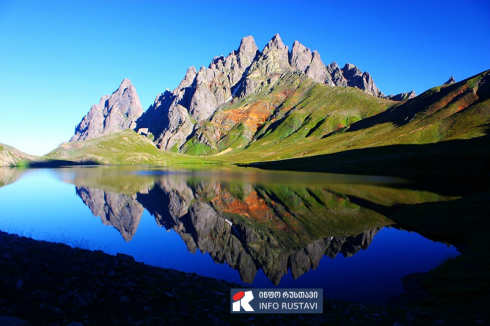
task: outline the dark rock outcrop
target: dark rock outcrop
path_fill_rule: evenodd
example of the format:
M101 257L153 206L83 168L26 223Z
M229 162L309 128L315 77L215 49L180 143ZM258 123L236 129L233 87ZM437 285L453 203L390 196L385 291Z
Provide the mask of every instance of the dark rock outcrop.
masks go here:
M327 65L327 72L330 74L333 85L347 87L348 83L343 74L343 72L340 68L336 62L332 62L331 64Z
M447 81L442 85L448 85L452 84L456 82L453 76L452 76L447 80L449 81Z
M342 70L344 77L347 81L347 85L351 87L356 87L362 90L371 95L379 97L384 97L384 95L376 86L370 74L367 72L362 73L360 69L354 65L347 63Z
M386 96L386 98L391 100L398 101L402 101L406 100L411 99L417 96L415 92L415 91L411 90L413 91L406 93L401 93L399 94Z
M110 95L104 95L98 104L93 105L88 113L75 128L75 135L71 138L70 142L84 140L136 127L136 120L144 113L138 96L134 87L129 79L124 79L117 90Z

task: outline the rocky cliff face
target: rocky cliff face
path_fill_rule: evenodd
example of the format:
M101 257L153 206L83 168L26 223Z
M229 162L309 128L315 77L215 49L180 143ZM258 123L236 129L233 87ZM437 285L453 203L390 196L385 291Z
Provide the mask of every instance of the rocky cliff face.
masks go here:
M325 66L318 51L312 51L297 41L293 45L291 51L282 41L277 33L260 52L251 35L242 39L239 48L225 57L215 57L207 68L202 67L197 71L193 66L188 69L182 82L172 92L167 91L157 96L154 103L138 120L136 130L143 134L153 135L157 147L165 150L180 151L193 134L197 141L209 147L213 147L219 134L206 124L212 118L217 110L236 101L274 87L279 81L292 74L297 77L306 76L316 82L332 86L355 87L371 95L385 98L384 94L377 88L370 74L362 71L352 64L347 64L341 70L335 62Z
M129 79L124 79L117 90L110 95L103 96L98 104L94 104L88 113L75 128L75 135L71 138L70 142L84 140L136 127L135 121L143 114L141 103L134 87Z

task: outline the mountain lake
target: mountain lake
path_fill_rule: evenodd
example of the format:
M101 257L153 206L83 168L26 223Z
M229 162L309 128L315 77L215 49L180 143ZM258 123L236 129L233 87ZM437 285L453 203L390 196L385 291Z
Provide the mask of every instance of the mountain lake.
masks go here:
M403 230L387 217L396 205L448 200L456 198L400 178L292 172L274 172L248 168L227 167L195 168L118 167L96 166L52 169L23 169L0 168L0 230L39 240L64 243L73 247L103 251L110 254L123 253L149 265L178 270L258 288L323 288L324 297L363 303L386 303L392 298L405 292L401 279L411 273L426 272L459 254L455 246L430 240L414 232Z

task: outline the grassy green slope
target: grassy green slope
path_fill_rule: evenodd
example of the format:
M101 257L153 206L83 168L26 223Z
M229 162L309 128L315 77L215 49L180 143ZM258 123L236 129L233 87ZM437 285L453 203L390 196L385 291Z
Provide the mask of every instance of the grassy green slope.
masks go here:
M136 164L159 165L186 163L230 163L273 162L260 166L268 168L359 173L382 173L391 171L394 165L398 170L391 174L403 174L406 167L416 166L427 174L453 173L451 168L438 169L437 166L427 167L435 160L448 160L453 163L455 157L471 161L477 173L482 169L476 158L480 154L485 162L487 154L480 152L490 125L490 72L486 71L458 83L433 88L413 99L401 102L395 102L371 96L355 88L333 87L316 83L305 77L294 74L286 74L275 84L256 94L229 102L215 113L210 121L201 123L196 132L181 149L189 155L160 151L147 139L129 131L84 141L64 144L48 155L49 159L68 160L83 162L92 161L104 164ZM461 139L480 139L466 143L461 143ZM292 161L286 159L308 157ZM439 159L427 151L435 152Z
M490 71L480 74L458 83L432 89L411 100L398 104L379 114L353 124L347 128L322 139L316 140L307 138L293 143L273 143L268 146L260 144L250 146L248 150L224 155L220 158L225 161L246 162L274 161L305 156L316 156L311 158L281 161L260 165L267 168L294 169L322 171L353 172L360 173L364 169L367 173L390 171L392 166L412 162L418 164L420 171L424 170L438 172L437 166L429 166L438 160L461 160L471 161L475 168L480 169L480 162L488 160L488 151L483 150L488 142L486 138L490 125ZM338 153L334 156L328 155L317 155ZM378 163L384 164L375 168ZM461 140L472 140L465 142ZM372 167L367 166L372 163Z
M0 166L22 166L28 161L34 162L38 162L43 160L43 158L36 156L27 154L11 146L6 145L0 142Z
M198 164L205 163L202 159L178 153L159 151L150 140L136 133L132 130L125 131L111 134L91 139L69 143L65 143L45 156L49 159L82 162L94 162L100 164L127 165L155 165L184 164L191 163Z
M193 136L186 143L182 149L187 154L215 154L219 152L231 153L248 149L252 151L257 150L261 151L280 141L282 146L287 146L303 140L311 141L320 139L333 132L347 127L356 122L384 111L396 102L371 96L358 89L347 87L334 87L316 83L305 76L299 76L293 72L284 76L275 84L256 94L240 99L236 99L217 110L210 121L202 122Z

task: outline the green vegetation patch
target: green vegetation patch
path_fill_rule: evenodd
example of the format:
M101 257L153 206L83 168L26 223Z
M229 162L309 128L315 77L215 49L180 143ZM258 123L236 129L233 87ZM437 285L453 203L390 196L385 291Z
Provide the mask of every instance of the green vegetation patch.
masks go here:
M60 147L49 153L46 157L52 160L62 160L74 162L97 162L98 164L119 165L158 165L181 164L197 164L204 163L202 159L187 155L159 150L149 139L130 130L111 134L83 141L62 144Z
M215 150L208 146L202 143L197 142L189 144L185 152L188 155L193 155L197 156L202 155L206 155L211 153L215 151Z

